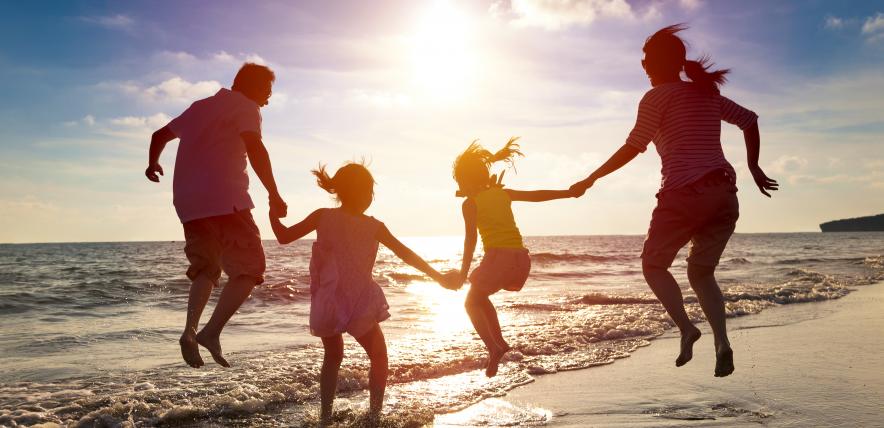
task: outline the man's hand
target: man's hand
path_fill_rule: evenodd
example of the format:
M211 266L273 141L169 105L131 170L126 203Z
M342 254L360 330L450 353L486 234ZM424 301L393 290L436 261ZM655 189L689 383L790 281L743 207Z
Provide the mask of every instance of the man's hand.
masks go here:
M274 218L283 218L287 216L287 205L282 199L279 195L272 195L269 200L269 215Z
M774 180L766 176L766 175L760 167L756 165L755 167L750 167L750 171L756 184L761 192L763 194L768 197L772 197L768 191L774 191L778 190L778 183Z
M150 164L145 171L145 176L151 181L155 182L159 182L159 178L157 174L161 176L164 175L162 167L157 163Z

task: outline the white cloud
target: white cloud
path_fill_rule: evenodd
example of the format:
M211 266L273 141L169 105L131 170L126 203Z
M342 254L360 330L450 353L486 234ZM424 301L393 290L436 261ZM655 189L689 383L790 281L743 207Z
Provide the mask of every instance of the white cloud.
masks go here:
M832 16L826 16L824 25L826 29L840 29L844 27L845 23L844 19L838 17Z
M489 10L494 17L507 19L516 26L534 26L554 30L576 25L589 25L599 18L604 17L622 18L631 19L635 17L632 7L624 0L508 0L510 1L500 0L493 4Z
M872 42L884 40L884 13L879 12L874 16L868 17L865 21L862 28L862 33L866 35L867 41Z
M217 92L222 86L218 81L207 81L189 82L177 76L166 80L157 85L146 88L142 93L150 99L159 100L184 101L192 101L210 96Z
M89 16L79 17L82 21L109 29L120 30L129 30L134 26L135 22L131 17L123 14L115 14L117 15L97 16Z
M695 10L702 6L703 4L702 0L678 0L679 4L685 9L691 11Z
M150 116L127 116L109 119L110 124L125 128L143 128L156 129L166 125L171 119L171 117L164 113L157 113Z

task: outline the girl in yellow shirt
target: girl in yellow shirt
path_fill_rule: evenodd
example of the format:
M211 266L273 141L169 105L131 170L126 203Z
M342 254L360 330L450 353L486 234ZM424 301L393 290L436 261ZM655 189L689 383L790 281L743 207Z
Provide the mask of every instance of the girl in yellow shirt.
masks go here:
M474 142L454 161L453 176L459 187L458 196L467 197L462 206L465 228L465 236L462 266L459 280L461 285L467 278L477 240L477 230L481 237L485 253L480 264L469 276L471 286L466 299L465 306L473 325L489 352L489 360L485 375L492 378L497 372L499 363L510 347L503 338L496 311L488 296L502 290L519 291L526 281L530 270L530 257L514 219L511 207L511 201L539 202L580 196L584 192L568 190L550 190L522 191L503 188L496 176L491 176L489 169L496 161L511 164L514 156L523 156L513 137L502 149L493 154Z

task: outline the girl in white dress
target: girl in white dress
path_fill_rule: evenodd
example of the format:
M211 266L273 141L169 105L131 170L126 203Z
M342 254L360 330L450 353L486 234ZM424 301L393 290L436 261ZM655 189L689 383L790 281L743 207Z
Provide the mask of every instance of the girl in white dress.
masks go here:
M339 369L343 358L343 332L354 337L367 353L371 363L369 374L370 413L374 418L381 412L388 371L387 346L379 323L389 317L389 307L381 288L373 279L372 272L380 242L408 264L420 270L441 284L454 282L445 279L456 277L456 273L442 275L392 235L383 223L364 213L372 203L374 180L367 168L360 164L350 163L341 168L331 178L323 166L313 172L319 186L336 197L341 206L332 209L322 208L315 211L298 224L286 228L271 212L271 225L279 243L286 244L298 239L315 230L318 236L313 245L310 264L311 286L310 333L321 338L324 346L324 356L320 379L321 412L320 419L323 424L330 422Z

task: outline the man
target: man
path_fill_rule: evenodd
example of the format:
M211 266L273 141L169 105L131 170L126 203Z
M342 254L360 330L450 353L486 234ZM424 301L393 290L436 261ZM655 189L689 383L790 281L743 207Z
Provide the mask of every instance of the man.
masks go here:
M215 362L225 367L231 367L222 354L219 337L223 327L249 295L254 286L263 282L265 258L258 229L250 212L254 205L248 193L247 159L269 194L270 211L284 217L288 208L277 191L268 154L262 142L260 107L267 105L275 78L274 73L266 66L246 63L239 70L230 89L222 88L215 95L195 102L179 116L152 134L148 166L144 174L155 183L163 173L159 158L166 144L176 138L180 139L176 160L173 184L173 202L183 227L186 242L184 250L190 264L186 274L191 281L185 329L179 341L183 358L188 365L196 368L205 365L199 353L198 344L209 350ZM218 285L222 268L229 278L211 318L198 334L197 329L201 315L213 288Z

